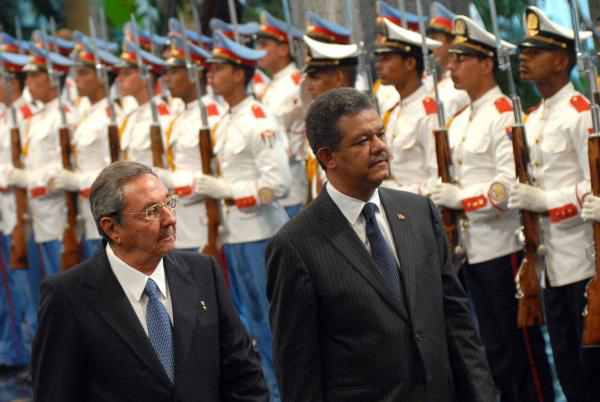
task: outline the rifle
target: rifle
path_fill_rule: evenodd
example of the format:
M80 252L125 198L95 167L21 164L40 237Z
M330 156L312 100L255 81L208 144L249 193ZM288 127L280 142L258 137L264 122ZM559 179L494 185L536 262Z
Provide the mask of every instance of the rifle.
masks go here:
M190 50L183 18L184 17L180 16L180 22L182 29L182 33L186 66L189 80L194 83L199 109L201 125L199 132L199 146L202 168L202 173L208 175L213 175L211 164L213 157L213 152L211 136L211 131L208 122L207 112L205 106L202 101L202 96L206 93L205 80L200 81L198 66L191 61ZM218 202L216 199L205 196L204 200L208 223L207 224L208 236L207 243L202 250L202 253L213 256L223 265L220 251L217 244L218 234L218 230L220 223L220 214ZM193 7L193 11L195 26L200 38L202 38L201 26L197 8Z
M518 306L517 325L521 328L543 325L544 319L542 305L540 281L537 275L536 265L540 243L539 214L531 211L520 210L521 227L524 237L524 247L525 255L517 272L515 279L517 292ZM512 101L515 124L512 128L512 142L516 174L520 183L531 184L531 180L527 168L529 160L529 154L523 120L521 102L514 83L509 50L503 45L499 31L495 1L489 0L493 26L495 36L499 68L507 73L511 101Z
M289 0L282 0L283 9L286 22L288 30L288 43L289 51L299 69L302 67L303 59L299 47L295 46L293 36L293 23L291 14L291 10L289 4Z
M154 167L163 168L165 165L163 160L164 152L161 130L158 119L158 114L156 105L149 71L149 67L144 65L142 59L142 55L140 46L138 30L134 15L132 13L131 20L132 28L134 32L136 58L138 69L143 80L146 82L152 118L152 123L150 129L150 135L153 164Z
M16 223L13 229L11 247L9 253L9 264L12 269L28 269L26 229L25 219L27 211L27 196L26 189L22 188L15 188L16 216ZM8 98L11 103L9 107L11 122L10 134L11 138L11 152L13 167L19 169L23 169L23 165L21 159L21 146L20 133L17 121L16 111L12 97L12 92L9 80L10 76L4 66L4 60L0 51L0 75L2 78L4 86L8 93Z
M427 46L427 40L421 0L417 0L417 8L419 19L419 27L422 40L422 48L425 71L432 76L434 87L437 112L438 128L433 131L435 141L436 157L438 169L438 174L443 183L454 183L451 173L452 158L449 145L444 108L443 103L439 95L438 82L438 73ZM440 210L441 217L445 232L449 242L455 265L459 266L464 253L460 245L458 226L459 212L450 208L442 207Z
M61 272L75 265L81 261L82 253L81 245L78 238L76 229L78 212L77 210L78 192L65 192L67 211L67 225L63 233L63 250L61 262ZM70 135L67 123L65 109L61 97L61 88L58 75L59 73L55 71L51 57L45 19L42 19L42 34L44 43L48 74L50 78L52 85L56 89L59 110L61 118L61 124L59 130L59 135L63 168L69 170L73 170L71 159L71 150Z
M399 0L399 8L401 12L401 18L402 27L408 29L406 18L406 13L405 0Z
M367 80L368 94L371 99L378 114L380 116L379 104L375 98L374 89L371 61L364 44L364 41L359 41L358 44L359 69L365 76ZM356 42L353 33L353 21L351 0L345 0L345 11L347 24L352 36L351 42Z
M583 53L579 33L579 23L578 10L573 1L569 0L574 34L578 69L583 75L587 76L590 89L590 107L592 118L592 131L588 140L588 153L590 168L592 195L600 197L600 93L597 87L596 79L597 73L592 56ZM583 313L585 322L582 337L582 346L591 346L600 345L600 227L600 223L593 222L594 245L595 275L586 285L585 296L588 301Z
M120 149L118 128L116 121L116 115L113 100L110 95L110 87L106 68L100 61L97 40L95 22L93 17L90 17L89 21L90 31L92 35L94 61L98 79L104 82L105 95L107 100L110 120L107 129L109 144L109 149L111 162L115 162L119 160Z

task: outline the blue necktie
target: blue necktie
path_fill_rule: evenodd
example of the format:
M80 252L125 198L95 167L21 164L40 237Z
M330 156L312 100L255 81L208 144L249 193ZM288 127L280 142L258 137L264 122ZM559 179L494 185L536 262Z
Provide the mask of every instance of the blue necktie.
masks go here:
M389 286L393 293L398 299L402 300L402 293L401 279L398 265L395 257L384 237L382 232L377 223L375 214L378 209L377 205L369 202L363 208L362 213L366 222L366 232L370 245L372 258L380 269Z
M166 308L161 302L159 298L159 291L156 283L150 278L148 278L144 291L149 297L146 314L149 339L167 374L172 383L174 382L174 359L173 336L173 330L169 316Z

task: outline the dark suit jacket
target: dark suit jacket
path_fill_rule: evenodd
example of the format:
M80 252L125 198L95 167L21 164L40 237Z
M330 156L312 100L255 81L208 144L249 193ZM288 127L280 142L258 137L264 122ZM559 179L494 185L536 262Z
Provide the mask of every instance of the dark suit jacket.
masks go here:
M174 329L175 369L175 385L171 384L141 324L109 265L103 245L94 257L63 273L48 278L42 283L38 330L33 342L32 365L34 400L63 402L100 401L268 401L268 393L262 372L250 340L237 315L220 269L214 259L194 253L173 251L164 257L164 266L172 300Z
M346 219L327 193L323 191L299 216L287 223L271 241L266 255L268 275L267 292L271 302L270 319L273 335L273 359L283 401L368 401L491 402L496 400L494 385L480 340L476 332L465 294L455 275L446 238L435 207L429 199L408 193L380 188L379 193L394 239L405 289L406 304L394 297L378 267Z

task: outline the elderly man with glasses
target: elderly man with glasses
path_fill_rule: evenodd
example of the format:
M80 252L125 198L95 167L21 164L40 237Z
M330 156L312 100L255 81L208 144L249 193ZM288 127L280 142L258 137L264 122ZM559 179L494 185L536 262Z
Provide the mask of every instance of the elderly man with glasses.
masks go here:
M221 271L214 259L200 254L173 250L176 236L176 219L174 213L178 200L177 195L171 195L149 167L133 162L116 162L103 170L93 183L90 194L91 211L104 243L94 257L61 274L46 279L42 284L38 331L34 340L32 363L34 399L38 401L101 401L108 400L131 401L196 401L268 401L269 395L259 363L249 338L235 310Z

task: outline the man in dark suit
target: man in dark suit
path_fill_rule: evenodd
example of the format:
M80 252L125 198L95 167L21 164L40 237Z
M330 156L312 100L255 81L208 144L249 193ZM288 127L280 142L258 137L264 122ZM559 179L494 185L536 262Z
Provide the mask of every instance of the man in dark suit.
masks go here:
M91 189L90 202L93 215L104 242L94 257L63 273L45 280L42 284L38 331L34 339L32 363L34 401L46 401L268 401L269 397L261 369L248 336L236 313L221 271L214 259L195 253L174 251L176 196L172 196L147 166L133 162L117 162L104 169L96 179Z
M301 214L284 226L272 240L267 250L268 283L267 292L271 303L270 320L273 332L273 359L283 401L345 401L492 402L496 400L496 393L483 348L474 326L465 294L455 275L447 242L436 208L428 199L414 194L378 188L381 182L388 177L388 154L382 122L368 97L353 89L344 88L330 91L316 100L310 108L306 118L307 132L311 146L327 176L328 182L320 194Z

